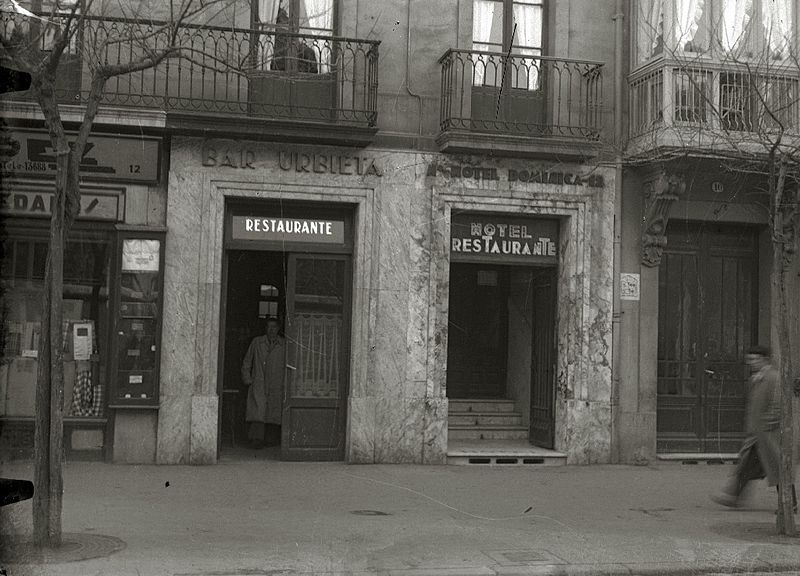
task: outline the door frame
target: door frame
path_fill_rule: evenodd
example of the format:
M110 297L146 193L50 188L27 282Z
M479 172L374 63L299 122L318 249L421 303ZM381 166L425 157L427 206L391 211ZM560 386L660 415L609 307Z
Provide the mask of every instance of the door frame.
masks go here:
M225 338L229 273L229 251L234 250L243 250L289 254L299 254L320 253L333 256L340 255L348 257L349 274L345 280L347 297L352 304L355 277L353 273L355 253L354 242L357 204L253 197L229 197L224 200L222 247L222 258L219 315L219 336L217 342L217 373L216 388L218 400L217 415L217 460L220 454L222 438L223 391L225 359ZM261 213L279 212L281 218L338 218L344 220L344 243L338 244L236 240L232 238L232 217L250 212ZM347 354L343 359L346 364L347 394L341 416L347 424L347 401L350 385L350 354L353 317L351 305L343 318L345 328L344 335Z

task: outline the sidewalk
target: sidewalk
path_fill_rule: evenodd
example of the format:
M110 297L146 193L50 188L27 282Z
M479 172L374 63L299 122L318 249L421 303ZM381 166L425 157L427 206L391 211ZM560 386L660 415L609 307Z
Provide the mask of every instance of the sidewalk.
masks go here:
M224 460L214 467L121 466L98 463L68 463L65 471L64 531L79 534L89 552L104 541L117 542L122 549L105 557L75 562L20 565L1 564L12 575L222 576L309 573L384 574L388 576L554 574L682 574L756 572L800 570L800 540L775 536L775 493L762 482L755 484L751 501L744 509L730 510L714 505L707 496L721 487L732 465L661 463L646 467L610 466L521 468L390 465L352 466L339 463L294 463L254 459ZM30 501L3 508L0 528L5 534L30 528ZM30 479L31 463L11 463L3 466L3 475Z

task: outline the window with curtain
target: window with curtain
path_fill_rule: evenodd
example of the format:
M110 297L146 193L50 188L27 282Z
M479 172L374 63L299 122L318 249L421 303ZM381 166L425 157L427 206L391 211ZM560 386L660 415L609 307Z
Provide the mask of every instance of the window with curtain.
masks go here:
M792 0L638 0L636 14L637 18L635 48L637 64L641 64L661 55L676 56L687 54L751 60L768 59L772 61L785 60L789 55L793 25L795 17Z
M499 86L502 79L502 55L510 49L513 54L522 56L513 59L506 74L510 76L507 80L512 88L534 90L538 88L540 73L541 60L537 57L541 55L543 47L544 5L543 0L473 0L473 50L492 54L473 54L473 84L477 86Z
M254 28L265 32L258 40L259 68L266 70L319 74L330 73L331 59L331 46L327 36L332 36L334 32L334 0L257 0L253 6L253 16Z

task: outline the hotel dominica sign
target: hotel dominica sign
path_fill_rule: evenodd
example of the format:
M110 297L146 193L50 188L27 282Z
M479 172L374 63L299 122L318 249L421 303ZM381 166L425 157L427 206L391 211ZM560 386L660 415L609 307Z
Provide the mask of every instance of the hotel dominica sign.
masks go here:
M450 252L452 261L483 261L488 262L529 261L533 263L555 263L558 258L558 220L484 214L459 213L453 215L451 226Z

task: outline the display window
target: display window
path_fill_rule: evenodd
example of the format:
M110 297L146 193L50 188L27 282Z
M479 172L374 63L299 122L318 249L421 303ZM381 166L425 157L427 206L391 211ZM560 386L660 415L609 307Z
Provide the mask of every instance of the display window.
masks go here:
M64 369L64 418L104 418L106 414L107 385L106 377L109 358L108 341L110 314L109 297L111 281L113 237L109 232L79 229L72 231L65 245L62 325ZM11 228L3 242L2 270L3 358L0 367L0 417L33 417L35 413L35 395L41 333L42 303L48 248L47 229L30 228L22 232Z

